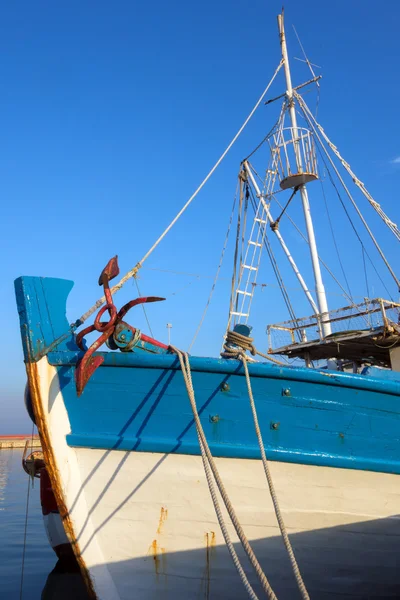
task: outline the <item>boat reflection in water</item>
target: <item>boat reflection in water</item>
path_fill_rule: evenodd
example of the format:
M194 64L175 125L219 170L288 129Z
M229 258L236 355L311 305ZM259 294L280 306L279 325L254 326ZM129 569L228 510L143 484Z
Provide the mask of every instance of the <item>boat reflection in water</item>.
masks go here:
M88 600L89 596L78 566L76 562L59 559L54 568L49 574L41 596L42 600L60 600L74 598L74 600Z

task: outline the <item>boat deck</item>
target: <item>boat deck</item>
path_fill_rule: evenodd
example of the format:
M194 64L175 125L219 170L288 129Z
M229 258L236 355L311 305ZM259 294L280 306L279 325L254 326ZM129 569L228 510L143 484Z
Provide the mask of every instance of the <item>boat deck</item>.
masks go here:
M386 335L383 327L375 330L346 331L333 334L329 337L322 340L317 339L289 345L274 349L274 354L278 354L285 355L292 358L303 358L307 357L311 360L326 360L332 358L355 361L362 363L368 361L381 366L390 366L390 350L395 347L400 346L400 335L396 333L388 336Z

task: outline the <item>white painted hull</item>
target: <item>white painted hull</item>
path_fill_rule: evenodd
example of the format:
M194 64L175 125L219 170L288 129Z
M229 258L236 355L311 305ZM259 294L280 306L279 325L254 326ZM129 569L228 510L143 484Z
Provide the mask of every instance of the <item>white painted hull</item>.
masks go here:
M102 600L145 600L185 598L230 599L247 597L222 539L208 490L200 457L72 448L67 446L65 438L70 429L55 370L44 358L34 366L38 384L33 405L40 403L43 418L42 435L48 437L48 450L53 456L52 482L58 479L68 516L61 510L68 534L76 543L76 551L81 557L81 566L88 571L97 597ZM315 599L347 598L400 598L400 575L395 565L400 546L400 489L398 475L272 462L271 469L286 525L310 596ZM261 463L255 460L219 458L217 465L240 520L262 566L280 600L299 597L280 536ZM231 534L250 580L263 598L251 569L239 549L239 544L231 528ZM52 386L51 407L48 411L49 390Z

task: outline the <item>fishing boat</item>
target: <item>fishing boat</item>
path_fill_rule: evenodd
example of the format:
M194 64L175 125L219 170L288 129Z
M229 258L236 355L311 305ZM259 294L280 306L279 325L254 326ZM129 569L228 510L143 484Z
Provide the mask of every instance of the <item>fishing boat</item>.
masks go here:
M110 283L120 274L116 257L110 260L99 277L105 295L72 326L66 318L66 304L73 282L43 277L19 277L15 286L28 381L27 396L40 436L46 468L66 536L84 576L89 596L101 600L200 598L212 599L259 598L394 598L400 595L400 581L396 561L400 540L400 434L400 303L377 296L357 303L345 287L345 307L329 309L307 191L319 180L317 155L356 214L398 290L400 281L342 176L346 170L376 216L399 241L400 231L358 179L319 123L301 95L304 86L319 86L319 76L293 88L282 14L278 18L282 57L272 79L248 118L209 175L141 261L113 287ZM240 165L236 209L237 231L228 321L221 356L213 358L194 356L150 337L128 323L126 315L135 306L163 300L156 296L136 298L118 310L115 303L116 293L129 278L135 276L214 171L263 100L278 72L285 73L286 91L274 100L282 104L278 120L256 149ZM251 336L251 312L262 255L268 254L291 319L267 327L268 350L259 351ZM316 291L308 287L284 236L294 203L302 208ZM272 252L273 243L279 245L310 307L310 317L297 317ZM81 327L97 312L92 324ZM269 157L261 169L254 166Z

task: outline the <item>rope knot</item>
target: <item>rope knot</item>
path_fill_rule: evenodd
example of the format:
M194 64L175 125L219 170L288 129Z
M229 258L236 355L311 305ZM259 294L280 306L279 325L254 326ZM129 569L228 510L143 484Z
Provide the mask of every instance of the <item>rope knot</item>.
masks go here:
M225 342L223 348L223 352L220 353L223 358L240 358L245 357L245 353L249 351L251 355L255 356L257 353L256 349L253 344L253 338L228 329L226 336Z

